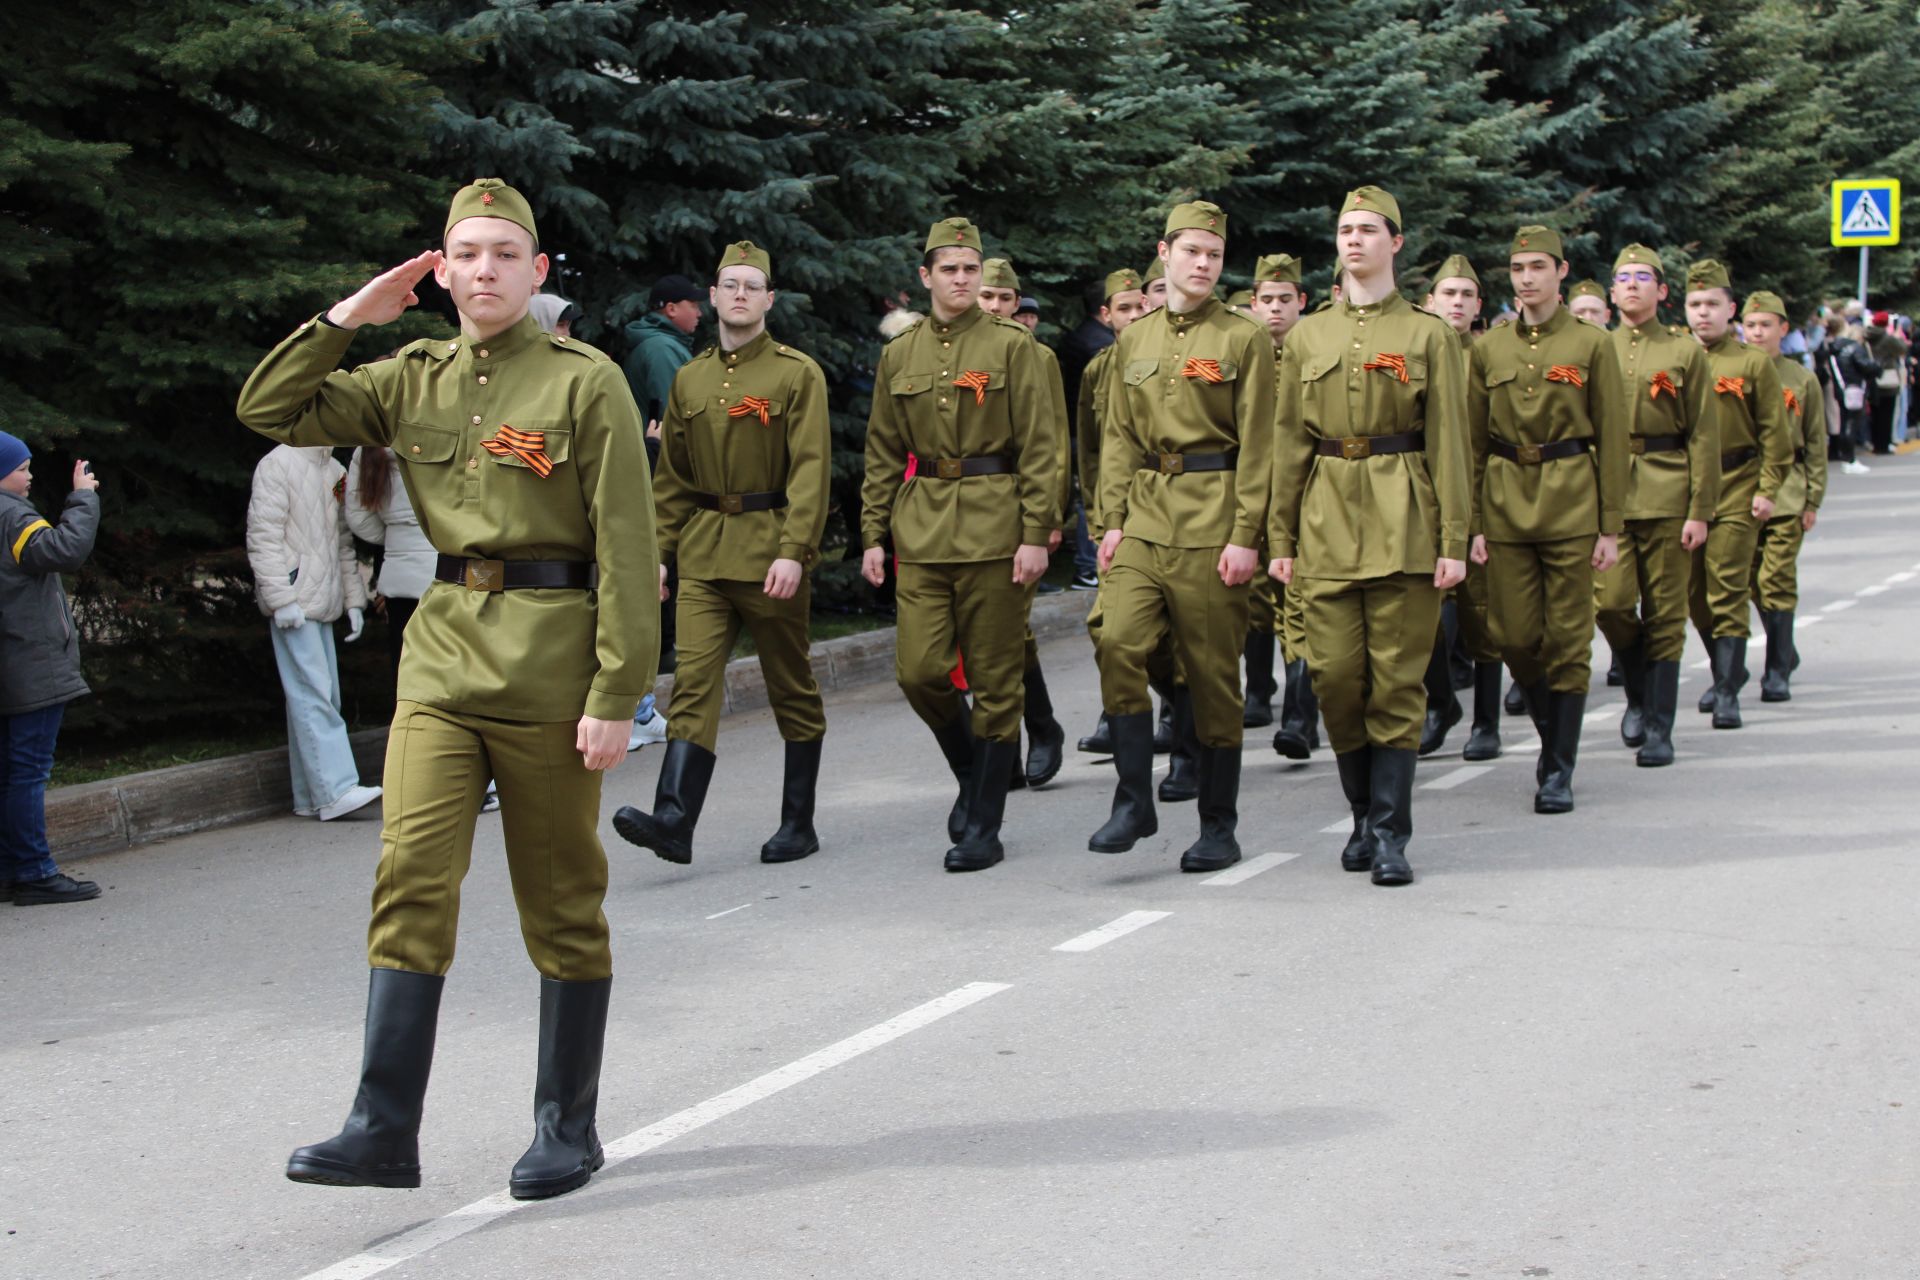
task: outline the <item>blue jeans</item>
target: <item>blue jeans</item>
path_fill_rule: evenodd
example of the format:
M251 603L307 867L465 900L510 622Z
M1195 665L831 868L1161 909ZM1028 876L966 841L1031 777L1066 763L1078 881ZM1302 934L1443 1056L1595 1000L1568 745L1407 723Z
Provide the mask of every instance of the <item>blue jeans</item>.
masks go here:
M300 812L315 811L337 801L360 780L340 706L340 692L333 624L311 621L293 629L270 628L275 657L286 701L290 769L295 810Z
M0 717L0 880L19 882L38 880L57 874L46 840L44 799L53 761L55 743L64 712L64 703L38 710Z
M643 723L651 719L655 710L655 696L651 693L647 693L637 707L634 719L635 723Z
M1080 576L1097 576L1097 549L1091 540L1083 502L1075 501L1076 522L1072 536L1076 574Z

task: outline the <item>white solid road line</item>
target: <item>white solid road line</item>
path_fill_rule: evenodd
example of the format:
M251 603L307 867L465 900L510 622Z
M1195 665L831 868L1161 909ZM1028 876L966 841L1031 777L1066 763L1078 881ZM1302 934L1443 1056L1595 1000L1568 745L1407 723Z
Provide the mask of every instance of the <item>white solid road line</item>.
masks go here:
M709 921L723 917L748 908L753 903L747 903L704 917Z
M1870 597L1887 592L1890 588L1882 583L1861 588L1854 594L1858 597Z
M1822 620L1821 615L1815 614L1804 617L1798 618L1795 625L1801 627L1814 624Z
M1133 911L1099 928L1078 936L1051 949L1058 952L1088 952L1120 937L1168 917L1172 913L1164 911Z
M1340 819L1320 829L1320 834L1343 834L1352 832L1353 819L1349 816Z
M866 1030L605 1145L606 1170L660 1146L1010 988L1010 984L975 981ZM516 1201L505 1191L481 1199L376 1245L362 1253L307 1276L303 1280L362 1280L401 1264L512 1213L546 1201Z
M1910 570L1896 573L1889 576L1886 581L1890 583L1902 583L1913 579L1916 575L1915 571Z
M1455 788L1472 779L1493 771L1494 766L1490 764L1466 764L1421 784L1419 789L1428 790L1446 790Z
M1829 613L1839 612L1853 607L1858 603L1858 599L1844 599L1831 602L1822 607L1822 612Z
M1283 852L1268 852L1246 861L1199 882L1202 886L1232 886L1243 882L1265 871L1297 858L1299 854Z

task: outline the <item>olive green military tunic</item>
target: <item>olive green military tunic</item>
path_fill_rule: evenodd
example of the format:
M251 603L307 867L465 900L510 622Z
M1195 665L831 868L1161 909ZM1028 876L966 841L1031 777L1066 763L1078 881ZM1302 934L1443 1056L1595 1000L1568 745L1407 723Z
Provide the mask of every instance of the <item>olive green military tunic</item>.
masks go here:
M1012 558L1020 545L1044 545L1058 525L1059 454L1045 401L1047 384L1037 345L1024 325L973 309L948 322L927 318L886 345L877 371L866 445L861 535L867 548L881 546L890 535L898 562L896 672L909 703L928 725L937 729L951 723L962 707L950 680L955 654L963 651L974 699L972 728L977 738L1014 742L1023 706L1023 641L1027 592L1012 580ZM1007 458L1012 471L945 478L965 459ZM908 453L918 458L915 477L904 479Z
M1596 535L1621 532L1627 475L1627 406L1610 334L1558 307L1544 323L1498 325L1471 348L1468 381L1474 474L1474 525L1487 540L1489 625L1504 660L1523 686L1545 680L1551 692L1587 693L1594 617L1594 575L1591 562ZM1565 447L1565 442L1583 442L1578 453L1541 460L1534 450ZM1496 450L1512 446L1522 456L1516 462Z
M1749 606L1759 525L1751 511L1756 493L1775 499L1787 482L1793 464L1794 436L1789 426L1780 379L1771 357L1739 340L1730 332L1706 349L1713 388L1721 454L1721 486L1715 517L1705 546L1693 553L1689 589L1689 613L1702 639L1750 637Z
M1046 377L1045 402L1056 460L1058 487L1055 495L1063 526L1067 521L1072 509L1072 492L1074 473L1071 427L1064 391L1064 382L1056 353L1035 337L1034 344ZM1024 638L1023 671L1031 671L1038 667L1037 641L1029 621ZM1040 582L1036 580L1026 588L1029 616Z
M1611 334L1628 410L1629 454L1623 528L1616 567L1595 577L1596 621L1614 651L1624 652L1641 643L1648 663L1679 660L1684 648L1690 555L1681 543L1682 525L1688 520L1712 521L1720 487L1719 438L1711 374L1706 356L1692 337L1673 333L1655 318L1636 326L1623 325Z
M1787 478L1775 495L1775 513L1759 531L1754 562L1754 599L1757 608L1767 611L1793 611L1797 609L1797 560L1805 535L1803 513L1818 510L1825 497L1827 478L1827 431L1824 394L1816 377L1797 360L1783 355L1772 360L1781 383L1783 402L1794 447L1794 460Z
M612 969L602 902L608 873L597 830L601 774L587 770L575 747L578 717L627 720L653 681L658 658L657 553L651 504L631 501L649 482L642 423L620 367L591 346L542 333L530 315L491 339L426 339L349 373L336 369L354 334L315 318L266 355L239 395L238 417L270 439L298 445L378 445L392 448L422 530L440 553L480 561L593 562L598 587L501 590L485 565L465 583L430 584L408 626L385 774L385 814L369 938L372 966L444 974L452 961L461 885L488 776L497 779L508 858L528 952L544 976L573 982L606 978Z
M1101 508L1104 527L1123 531L1102 591L1105 619L1099 651L1104 708L1111 716L1150 712L1148 665L1156 649L1168 638L1192 698L1196 737L1207 748L1237 747L1243 740L1243 706L1239 664L1247 627L1247 585L1226 587L1216 570L1221 551L1230 544L1257 550L1266 519L1274 414L1272 344L1265 327L1209 298L1185 314L1162 308L1130 325L1120 335L1106 373L1108 415L1101 445ZM1230 469L1184 470L1188 455L1198 460L1232 454Z
M774 714L785 741L813 741L824 735L825 723L819 687L809 659L810 571L817 562L828 507L830 435L826 382L813 359L763 333L735 351L708 348L677 371L663 422L655 501L662 559L678 563L677 661L668 734L713 751L724 699L725 668L743 623L752 634ZM794 559L804 570L798 591L786 601L766 596L763 583L774 559Z
M1397 749L1416 749L1425 713L1424 677L1438 625L1441 594L1432 584L1438 558L1466 560L1470 511L1466 401L1461 350L1452 328L1394 293L1374 304L1339 302L1300 321L1288 334L1279 373L1277 446L1268 541L1272 557L1294 559L1290 598L1299 594L1314 684L1334 752L1345 755L1370 744ZM1362 438L1417 433L1422 437L1412 451L1373 454ZM1337 458L1319 453L1320 441L1352 441Z
M1467 657L1474 662L1497 662L1501 659L1498 647L1493 641L1489 617L1489 598L1486 567L1468 558L1465 580L1451 593L1455 602L1461 647ZM1473 343L1473 334L1456 332L1464 366ZM1436 637L1436 645L1444 644L1444 633ZM1480 530L1469 528L1470 535Z

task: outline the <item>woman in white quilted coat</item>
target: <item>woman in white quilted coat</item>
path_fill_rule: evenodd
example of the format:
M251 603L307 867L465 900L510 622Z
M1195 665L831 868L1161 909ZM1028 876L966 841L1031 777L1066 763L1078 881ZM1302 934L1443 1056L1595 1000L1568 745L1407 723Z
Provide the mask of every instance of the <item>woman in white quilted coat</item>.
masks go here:
M286 699L290 765L295 813L328 821L361 808L380 797L379 787L361 786L340 704L340 689L332 623L347 615L349 643L361 636L367 599L344 513L345 472L326 447L304 448L280 445L263 457L255 469L247 519L247 548L260 609L270 620L275 658Z

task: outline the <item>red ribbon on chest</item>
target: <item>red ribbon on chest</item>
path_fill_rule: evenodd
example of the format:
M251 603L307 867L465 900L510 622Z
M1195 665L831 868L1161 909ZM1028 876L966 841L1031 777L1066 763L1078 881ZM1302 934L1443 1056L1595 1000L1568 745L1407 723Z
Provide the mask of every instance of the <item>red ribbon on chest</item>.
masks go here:
M1189 358L1181 370L1183 376L1189 379L1196 379L1218 384L1224 380L1218 361L1213 359Z
M1405 355L1396 353L1378 353L1374 359L1363 364L1363 370L1382 370L1395 377L1403 384L1410 382Z
M743 396L739 402L728 409L728 417L743 417L757 415L762 425L770 425L770 399L751 396Z
M1663 392L1677 401L1678 395L1677 387L1673 382L1668 371L1662 370L1653 374L1650 380L1650 399L1657 400Z
M1744 396L1744 377L1730 377L1722 376L1716 378L1715 389L1716 393Z
M1787 410L1791 413L1799 413L1801 406L1799 399L1793 390L1789 388L1783 388L1783 396Z
M1580 371L1576 366L1568 365L1552 365L1546 375L1546 380L1550 382L1557 382L1579 388L1584 386L1584 381Z
M544 454L544 431L521 431L503 423L494 437L481 442L482 448L497 456L515 456L542 478L550 476L554 463Z
M984 404L984 396L989 384L990 375L985 371L967 370L951 384L958 388L974 390L976 406Z

